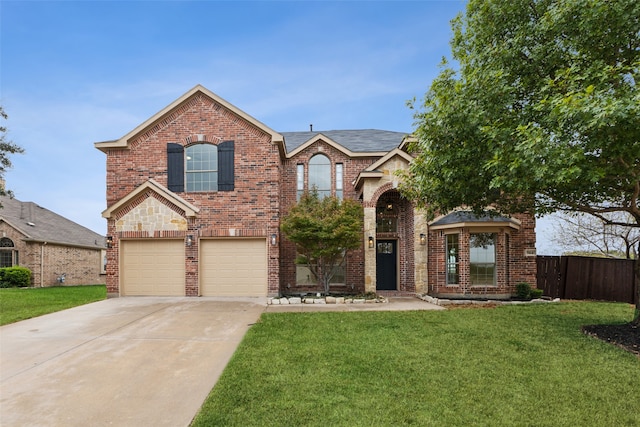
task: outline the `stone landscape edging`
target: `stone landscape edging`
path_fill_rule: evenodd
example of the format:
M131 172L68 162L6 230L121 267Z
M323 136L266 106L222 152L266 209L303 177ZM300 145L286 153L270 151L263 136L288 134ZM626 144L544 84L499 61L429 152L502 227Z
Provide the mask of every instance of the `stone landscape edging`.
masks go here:
M441 306L454 305L463 305L467 304L480 305L498 305L521 304L542 303L559 302L561 298L549 299L534 299L526 301L502 300L493 300L489 299L485 300L463 299L448 299L438 298L428 295L417 295L417 297L429 303Z
M380 297L373 299L327 296L328 297L270 297L266 300L268 305L284 305L307 304L361 304L382 303L386 303L388 302L386 298Z

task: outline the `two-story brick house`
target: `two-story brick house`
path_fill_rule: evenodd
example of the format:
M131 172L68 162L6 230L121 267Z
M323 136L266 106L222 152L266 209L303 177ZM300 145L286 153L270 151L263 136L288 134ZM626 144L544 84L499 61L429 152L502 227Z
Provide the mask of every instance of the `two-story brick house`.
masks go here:
M107 157L107 208L102 215L108 220L107 287L111 295L264 296L300 293L319 289L306 268L295 264L296 247L279 234L280 221L303 192L315 187L321 194L360 200L365 210L361 249L349 252L344 270L335 276L332 288L337 292L389 291L459 296L479 295L510 296L519 282L535 283L535 221L531 215L479 218L464 211L452 212L428 224L423 214L397 192L397 170L407 168L413 157L405 150L408 134L376 130L277 132L203 87L198 85L123 137L95 144Z

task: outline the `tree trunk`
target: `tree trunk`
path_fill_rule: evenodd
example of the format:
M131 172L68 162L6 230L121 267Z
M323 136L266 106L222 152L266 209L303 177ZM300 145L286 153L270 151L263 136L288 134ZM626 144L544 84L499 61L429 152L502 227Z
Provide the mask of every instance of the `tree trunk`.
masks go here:
M636 257L634 266L635 276L636 296L637 300L635 308L634 320L632 322L635 326L640 326L640 259ZM638 243L639 249L638 253L640 254L640 243Z

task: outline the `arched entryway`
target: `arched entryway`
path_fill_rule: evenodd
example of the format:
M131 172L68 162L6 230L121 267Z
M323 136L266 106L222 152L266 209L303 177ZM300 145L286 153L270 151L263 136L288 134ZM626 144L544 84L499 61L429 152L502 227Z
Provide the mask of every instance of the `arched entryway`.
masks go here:
M375 211L376 219L376 241L375 248L376 270L376 291L402 291L415 292L414 275L413 268L405 268L413 263L413 206L399 194L398 190L393 189L384 192L378 198Z

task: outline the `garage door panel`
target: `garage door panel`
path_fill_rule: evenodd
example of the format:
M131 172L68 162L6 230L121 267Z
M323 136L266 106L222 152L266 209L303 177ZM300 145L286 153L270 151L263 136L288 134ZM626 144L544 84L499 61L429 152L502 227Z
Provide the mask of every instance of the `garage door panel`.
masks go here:
M202 296L266 296L267 290L267 248L265 239L222 239L218 240L201 240L200 269L200 279Z
M121 282L123 295L136 296L185 296L184 280L185 275L184 266L184 245L182 240L150 240L128 241L121 241Z

